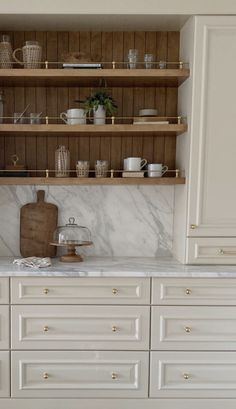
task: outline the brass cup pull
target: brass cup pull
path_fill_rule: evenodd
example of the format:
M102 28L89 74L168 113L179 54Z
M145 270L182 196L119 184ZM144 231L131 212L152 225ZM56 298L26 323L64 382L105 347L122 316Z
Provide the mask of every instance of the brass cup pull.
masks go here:
M112 332L117 332L117 327L116 326L112 326Z
M49 289L45 288L43 291L43 292L46 296L49 292Z
M45 379L48 379L49 377L48 373L45 372L43 375L44 380Z
M191 224L190 227L192 230L197 228L197 225L195 224Z
M183 377L186 381L187 380L189 379L189 374L185 373L184 372Z
M188 333L190 333L191 332L191 328L187 326L185 328L185 332Z
M112 290L113 295L117 295L118 291L118 289L114 288Z
M119 377L118 376L116 373L112 373L111 376L112 379L115 380Z
M44 326L43 330L44 332L48 332L49 331L49 327L48 326Z
M188 287L185 291L186 296L187 295L191 295L191 291Z

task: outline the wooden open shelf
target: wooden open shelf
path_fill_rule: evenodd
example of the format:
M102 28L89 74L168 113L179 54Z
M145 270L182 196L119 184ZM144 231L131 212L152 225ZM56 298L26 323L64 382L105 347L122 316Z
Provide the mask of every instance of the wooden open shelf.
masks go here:
M42 86L59 86L66 87L70 86L85 87L98 87L101 79L105 79L109 87L152 87L161 86L176 87L183 83L189 76L189 69L183 69L181 69L101 69L0 69L0 86L19 86L23 87Z
M41 125L19 124L1 124L0 129L0 134L14 134L14 135L23 133L28 135L37 134L41 135L50 133L55 134L69 134L74 135L82 133L85 134L93 134L93 136L99 136L102 134L117 134L124 133L124 137L127 134L133 134L137 135L140 134L143 136L150 134L162 134L164 133L179 134L183 133L187 131L187 124L173 124L147 125L143 124L139 125L127 124L118 124L110 125L112 124L100 125L76 125L50 124L46 125L40 124Z
M78 178L70 177L72 178L40 177L0 177L0 185L174 185L185 184L185 178L180 177L176 178L174 177L152 178L121 178L117 177L111 178Z

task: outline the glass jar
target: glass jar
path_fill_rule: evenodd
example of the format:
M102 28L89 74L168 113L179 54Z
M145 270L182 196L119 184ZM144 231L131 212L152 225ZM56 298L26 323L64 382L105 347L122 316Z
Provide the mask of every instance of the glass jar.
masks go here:
M1 36L0 47L0 68L12 68L12 54L13 52L11 44L9 35L3 35Z
M69 173L70 167L70 153L68 149L64 146L62 145L58 147L58 148L55 152L55 176L58 177L69 177L70 171Z
M69 223L63 226L59 226L54 233L54 243L61 244L59 245L73 246L86 245L91 244L91 234L90 230L86 227L85 226L81 226L75 223L75 219L74 217L70 217L69 219Z

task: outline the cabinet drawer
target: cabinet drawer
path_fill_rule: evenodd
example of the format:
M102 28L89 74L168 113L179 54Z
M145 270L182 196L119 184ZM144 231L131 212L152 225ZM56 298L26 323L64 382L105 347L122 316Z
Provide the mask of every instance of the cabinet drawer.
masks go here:
M8 304L9 302L9 279L4 277L5 278L0 278L0 304Z
M10 395L10 361L9 352L4 351L0 351L0 398L9 397Z
M187 258L186 262L189 264L220 264L225 265L236 264L236 238L187 238Z
M188 308L178 306L174 308L170 306L152 307L152 332L151 343L152 349L161 350L236 350L236 307L195 307L189 306Z
M236 279L221 279L223 278L215 279L196 279L198 278L176 279L170 278L159 279L153 278L152 295L152 303L159 305L236 305Z
M163 397L202 398L236 398L236 392L235 384L236 376L236 352L151 352L151 378L150 397L155 398Z
M8 349L9 347L9 306L2 306L4 305L0 306L0 349Z
M39 278L35 277L25 278L13 278L12 279L12 303L15 304L88 304L150 304L150 279L128 278L106 278L102 277L96 278Z
M39 352L20 351L12 353L12 397L56 397L120 397L147 397L148 393L148 352L115 352L81 351Z
M149 324L150 308L146 306L65 306L37 306L12 306L12 349L96 349L100 350L109 349L149 349Z

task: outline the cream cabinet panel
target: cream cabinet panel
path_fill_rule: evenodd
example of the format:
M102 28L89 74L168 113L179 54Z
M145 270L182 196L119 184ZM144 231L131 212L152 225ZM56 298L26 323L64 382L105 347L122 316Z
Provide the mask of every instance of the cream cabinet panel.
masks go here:
M12 277L12 303L15 304L100 304L150 304L150 279L130 278L127 277L123 278L119 277L115 278L108 277L90 278L86 277L70 278L48 278L34 277L20 278Z
M112 352L84 351L42 352L17 351L19 352L12 352L12 397L34 397L39 398L56 397L94 397L98 398L103 397L141 397L143 398L148 396L148 352Z
M236 398L236 392L235 384L236 380L236 352L151 352L151 378L150 397L155 398L163 397L190 398Z
M9 318L9 306L2 306L4 305L0 306L0 350L3 349L8 349L9 347L9 329L10 325Z
M236 307L206 307L202 306L198 307L189 306L188 308L179 306L174 307L170 306L159 306L157 307L152 307L152 321L151 325L152 329L151 349L156 350L236 350Z
M193 79L192 126L190 162L189 191L188 235L197 237L210 236L214 237L221 236L229 237L236 236L236 211L235 162L236 143L235 132L235 106L236 84L234 80L236 69L236 17L200 17L196 19L194 48L195 52Z
M187 262L191 264L232 264L236 264L236 238L224 238L226 237L218 238L195 238L192 237L187 239Z
M97 349L101 350L108 349L149 349L149 325L150 307L140 306L31 306L12 306L12 349Z
M0 398L7 397L11 396L10 395L10 361L9 352L5 351L0 351ZM1 399L0 401L0 408L1 406Z
M236 279L232 279L228 278L224 279L220 278L219 279L199 278L179 278L175 279L171 278L153 278L152 293L152 304L161 305L236 305Z
M9 278L7 278L3 277L5 278L0 278L0 304L8 304L9 302Z

